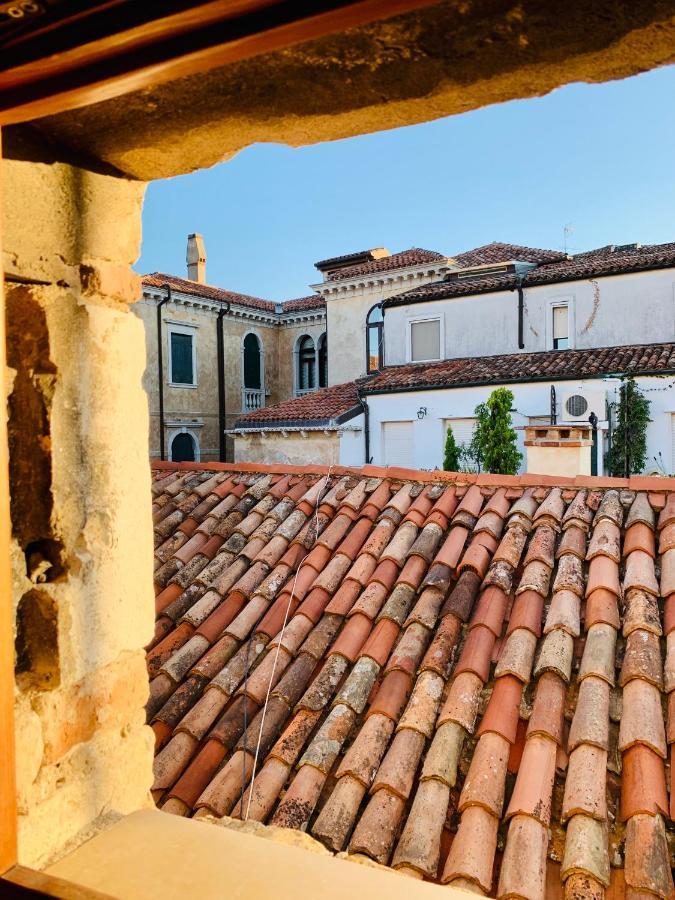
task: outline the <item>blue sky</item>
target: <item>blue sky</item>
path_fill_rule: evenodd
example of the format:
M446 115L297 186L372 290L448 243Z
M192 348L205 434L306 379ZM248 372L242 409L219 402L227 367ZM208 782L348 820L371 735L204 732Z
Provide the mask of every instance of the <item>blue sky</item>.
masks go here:
M393 252L415 246L452 254L495 240L562 249L565 225L573 225L566 244L571 253L610 243L657 243L675 240L675 121L675 66L625 80L601 85L570 85L541 98L507 103L429 123L295 150L278 144L256 144L219 167L149 185L144 209L142 254L135 269L140 272L161 271L184 276L186 234L195 231L205 234L208 283L275 300L307 295L309 284L320 279L312 264L318 259L381 245Z

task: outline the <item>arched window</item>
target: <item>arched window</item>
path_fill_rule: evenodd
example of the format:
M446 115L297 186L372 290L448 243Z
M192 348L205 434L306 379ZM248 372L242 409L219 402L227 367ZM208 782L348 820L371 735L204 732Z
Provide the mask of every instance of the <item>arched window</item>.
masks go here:
M310 336L306 335L300 339L298 346L298 390L302 391L311 390L316 387L316 367L315 348L313 339Z
M171 459L176 462L191 461L195 461L195 445L193 437L188 433L184 432L176 435L171 444Z
M380 303L369 310L366 325L366 338L367 372L371 373L379 371L384 366L384 330L382 309Z
M248 333L244 340L244 387L248 389L260 390L262 386L261 371L261 353L260 344L257 336L253 333Z
M320 335L318 342L318 387L327 387L327 366L328 362L327 357L327 336L325 332Z
M253 332L249 332L245 337L242 343L242 412L247 413L265 407L264 372L264 350L259 336Z

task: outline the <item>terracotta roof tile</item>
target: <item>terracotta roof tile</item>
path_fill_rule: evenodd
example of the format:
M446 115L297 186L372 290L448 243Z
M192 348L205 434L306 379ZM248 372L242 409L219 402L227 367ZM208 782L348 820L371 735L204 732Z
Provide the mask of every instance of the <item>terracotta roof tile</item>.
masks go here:
M609 858L620 867L624 826L626 881L635 895L665 896L669 886L663 819L668 813L665 754L675 740L675 584L671 585L669 530L675 522L675 507L668 492L660 518L660 556L655 556L653 508L639 483L634 495L613 487L561 491L555 484L455 485L438 473L377 473L364 473L198 466L160 467L153 485L157 516L159 601L156 639L147 654L151 680L149 711L157 741L153 797L168 814L245 816L263 822L307 830L332 850L359 854L408 874L502 896L562 896L597 897L609 883ZM190 536L180 530L202 506ZM260 737L260 754L252 790L253 756ZM667 733L662 706L671 709Z
M417 390L427 387L454 387L485 384L505 384L543 378L554 380L609 375L619 373L675 372L675 343L617 346L588 350L557 350L452 359L431 363L416 363L387 367L380 373L364 381L361 386L363 394Z
M157 272L141 276L143 285L149 287L162 288L168 283L174 290L190 295L221 302L229 302L242 306L271 313L278 312L276 307L281 306L281 312L291 312L312 309L325 308L325 300L318 294L286 301L281 304L275 302L178 277Z
M283 402L274 406L264 407L239 418L235 424L235 428L269 428L277 426L328 425L335 424L337 420L353 411L355 415L361 412L356 382L349 382L344 384L323 388Z
M366 275L429 263L447 262L448 258L440 253L419 248L410 248L410 249L369 261L358 265L340 268L328 274L327 281L336 281L362 275Z

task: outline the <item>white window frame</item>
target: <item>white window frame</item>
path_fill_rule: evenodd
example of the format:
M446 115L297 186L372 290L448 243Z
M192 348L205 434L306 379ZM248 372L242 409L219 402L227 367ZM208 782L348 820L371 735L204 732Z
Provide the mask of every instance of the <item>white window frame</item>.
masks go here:
M169 387L178 388L196 389L198 386L196 336L197 338L197 326L186 324L180 324L172 322L167 324L167 356L168 364L167 381ZM189 335L192 339L192 359L193 379L193 383L174 382L172 379L172 345L171 334L176 334Z
M574 296L571 295L567 296L555 298L548 301L546 312L546 350L554 350L553 339L553 309L561 307L567 307L568 313L568 349L574 349L576 345L575 309Z
M427 315L427 316L408 317L406 325L406 362L430 362L441 361L444 357L445 340L444 339L444 315ZM412 360L412 325L430 321L439 321L439 357L424 360Z

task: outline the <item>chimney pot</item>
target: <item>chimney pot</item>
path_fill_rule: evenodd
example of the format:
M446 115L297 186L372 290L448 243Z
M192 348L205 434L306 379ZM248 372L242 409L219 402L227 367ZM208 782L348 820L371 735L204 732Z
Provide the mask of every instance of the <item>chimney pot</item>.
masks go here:
M206 254L204 240L201 234L196 233L188 235L186 259L188 279L202 284L206 284Z

